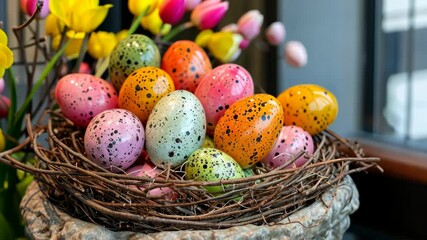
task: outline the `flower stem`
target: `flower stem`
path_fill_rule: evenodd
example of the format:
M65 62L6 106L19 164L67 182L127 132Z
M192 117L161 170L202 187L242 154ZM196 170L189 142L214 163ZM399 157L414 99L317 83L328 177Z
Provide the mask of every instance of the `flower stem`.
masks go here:
M71 43L72 39L68 39L67 41L62 47L52 58L48 63L39 77L28 96L27 96L22 105L15 116L14 121L9 126L10 130L14 133L16 132L20 133L23 120L23 119L31 101L34 96L43 83L46 78L49 74L59 59L64 53L67 46Z
M194 27L194 24L191 22L185 22L172 29L166 36L164 36L162 40L165 42L167 42L169 41L178 34L183 31L192 27Z
M128 31L127 36L131 35L132 34L136 31L139 26L142 19L148 12L150 8L150 6L148 6L145 11L143 11L135 18L134 19Z
M85 54L87 50L87 46L89 38L89 34L86 33L83 40L80 50L79 55L77 59L76 63L74 67L73 72L78 73L80 68L80 66L83 61Z

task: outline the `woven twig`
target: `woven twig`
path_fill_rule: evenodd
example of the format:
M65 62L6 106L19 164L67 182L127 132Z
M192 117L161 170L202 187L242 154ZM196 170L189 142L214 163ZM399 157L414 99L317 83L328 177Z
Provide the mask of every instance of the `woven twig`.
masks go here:
M270 171L261 165L254 168L254 176L238 179L207 182L185 180L181 169L166 169L155 179L108 172L95 164L85 156L83 144L83 132L56 112L52 112L46 125L32 128L27 118L28 137L20 146L0 154L0 161L33 174L47 197L59 208L75 217L101 225L114 230L130 230L144 232L186 229L217 229L250 224L275 224L315 201L329 188L337 186L344 176L351 173L364 171L370 168L377 168L381 170L377 164L378 158L365 157L361 148L357 143L343 138L329 130L315 136L316 150L307 163L298 168L289 168L282 166ZM36 166L23 164L11 157L12 153L24 149L30 145L38 158ZM148 191L152 189L169 187L178 195L175 200L149 196ZM222 194L211 195L202 186L223 186ZM294 160L305 153L301 152Z

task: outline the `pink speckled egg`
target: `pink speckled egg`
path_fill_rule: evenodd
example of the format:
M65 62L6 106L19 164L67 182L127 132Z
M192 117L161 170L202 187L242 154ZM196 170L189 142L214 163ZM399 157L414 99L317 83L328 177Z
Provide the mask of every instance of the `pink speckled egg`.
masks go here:
M310 134L301 128L297 126L283 126L280 133L273 148L269 153L262 161L266 165L271 168L275 168L285 164L289 161L293 160L294 156L302 151L307 152L292 163L294 164L289 165L287 168L298 167L302 166L309 158L314 152L314 147L313 140Z
M74 74L69 74L60 79L55 88L55 96L62 113L75 124L78 126L85 127L88 125L92 118L102 111L115 108L118 106L118 94L111 84L102 79L89 74L72 73Z
M145 140L145 134L143 126L141 122L134 114L127 110L121 109L111 109L99 113L89 124L86 130L84 138L84 144L87 157L100 166L113 172L117 172L129 168L138 158L142 152Z
M156 178L156 176L160 174L162 170L161 170L155 166L149 163L143 163L145 164L135 165L126 170L126 174L128 175L140 177L151 178ZM148 197L153 197L157 198L161 197L165 197L166 200L173 200L177 198L177 193L170 188L166 187L164 188L154 188L148 191ZM146 187L140 186L138 186L139 189L144 190L145 188Z
M240 65L234 64L224 64L215 68L204 77L196 89L195 94L202 104L205 110L207 123L207 132L209 135L213 135L216 124L230 106L238 100L254 94L254 86L252 78L248 71Z

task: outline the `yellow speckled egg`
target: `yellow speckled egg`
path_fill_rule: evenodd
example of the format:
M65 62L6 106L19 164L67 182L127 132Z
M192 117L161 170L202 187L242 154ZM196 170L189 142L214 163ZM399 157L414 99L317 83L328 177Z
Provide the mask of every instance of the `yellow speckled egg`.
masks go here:
M280 101L284 109L284 125L295 125L300 127L312 135L319 133L327 128L336 119L338 112L338 103L336 97L328 90L320 86L313 84L302 84L293 86L287 89L280 94L277 99Z
M280 103L275 97L268 94L256 94L240 99L233 104L225 112L218 122L214 134L214 141L216 148L225 152L238 162L241 167L245 169L254 165L265 157L273 147L283 125L283 109Z
M172 79L167 72L157 67L150 66L141 68L140 68L133 72L127 77L122 86L119 93L119 107L130 111L136 115L145 126L145 124L155 104L165 95L175 90L174 84Z

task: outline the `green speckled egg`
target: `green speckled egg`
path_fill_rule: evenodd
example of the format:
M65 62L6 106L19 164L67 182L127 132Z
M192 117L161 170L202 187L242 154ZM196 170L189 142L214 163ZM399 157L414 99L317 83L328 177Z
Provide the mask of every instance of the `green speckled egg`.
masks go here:
M121 41L112 52L110 57L109 68L109 75L114 86L119 91L121 87L126 78L134 71L142 67L151 66L160 67L161 56L158 48L154 41L148 37L144 35L140 34L132 34L126 38Z
M186 174L185 177L187 180L204 181L214 181L234 179L246 177L242 169L236 161L230 156L224 152L214 148L202 148L193 152L188 159L186 163L185 170ZM206 190L211 193L217 193L222 192L223 186L205 186Z

